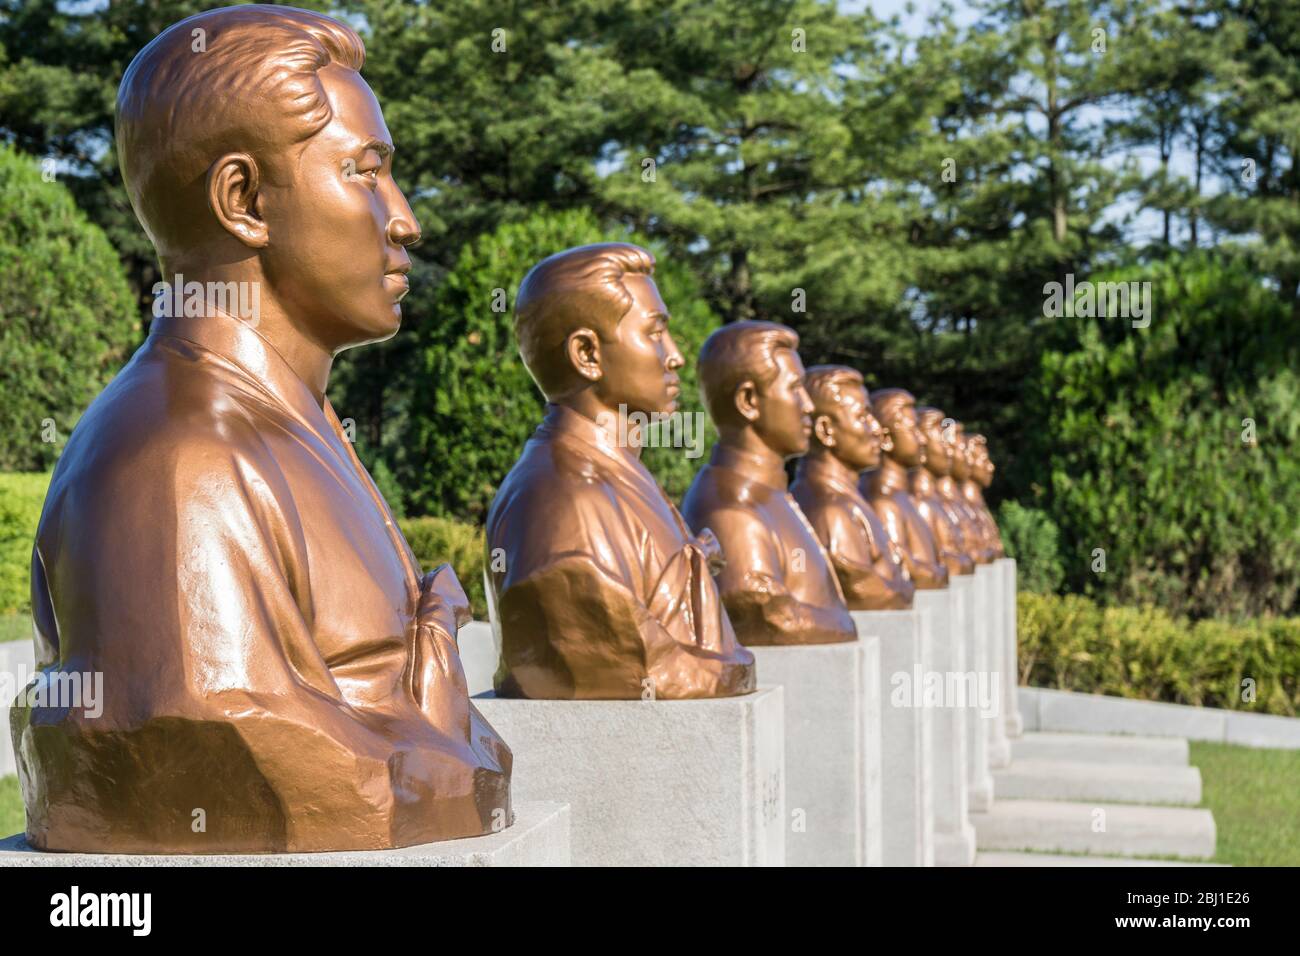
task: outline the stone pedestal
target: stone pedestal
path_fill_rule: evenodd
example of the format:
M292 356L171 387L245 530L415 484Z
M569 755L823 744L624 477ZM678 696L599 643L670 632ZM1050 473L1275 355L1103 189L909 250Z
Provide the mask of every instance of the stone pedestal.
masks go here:
M24 688L35 672L34 643L29 637L21 640L0 643L0 777L16 774L16 762L10 734L10 715L12 702Z
M963 594L964 604L964 665L961 669L964 700L952 700L947 703L963 708L966 750L967 796L970 813L985 812L993 805L993 786L988 757L988 733L984 725L989 718L980 705L985 694L992 695L992 675L988 663L989 610L984 589L977 587L974 574L957 576L951 579L950 588Z
M459 653L467 681L468 692L470 696L491 692L494 687L493 679L498 663L499 655L490 623L482 621L474 621L460 628L457 637Z
M930 658L930 623L926 611L916 609L904 611L856 611L852 613L860 637L875 635L880 641L882 772L882 808L884 824L883 863L887 866L932 866L934 862L934 803L931 752L933 745L933 709L922 706L923 673Z
M1014 739L1022 736L1024 727L1018 704L1019 669L1018 663L1017 600L1017 568L1015 558L1003 558L993 563L1000 570L1004 613L1002 643L1009 675L1005 690L1005 732L1008 737Z
M386 850L266 854L158 855L63 853L45 852L32 849L21 834L0 841L0 867L73 867L224 866L247 867L300 866L389 867L570 866L570 809L562 803L516 803L514 824L489 835Z
M754 694L737 697L688 701L568 701L501 699L485 694L475 698L476 706L514 751L512 791L517 801L562 801L571 805L572 863L577 866L711 865L716 866L784 865L789 816L785 808L783 693L781 687L763 687Z
M1007 768L1011 761L1010 743L1006 734L1006 717L1007 687L1012 678L1008 669L1005 620L1004 577L1002 570L991 564L977 566L975 574L975 588L982 593L980 602L987 610L984 651L990 676L990 687L993 693L994 710L991 715L981 714L979 722L985 732L989 769Z
M917 590L913 607L923 612L930 625L929 655L924 668L922 688L922 706L929 711L932 730L929 770L933 788L934 826L934 862L940 866L968 866L974 863L976 848L974 827L970 824L967 794L965 708L951 706L946 699L933 700L925 691L932 682L942 688L947 686L950 675L961 675L965 669L965 592L950 587L938 590Z
M882 866L881 741L881 640L870 635L851 643L802 646L751 646L763 685L780 685L784 692L786 808L785 856L789 866Z

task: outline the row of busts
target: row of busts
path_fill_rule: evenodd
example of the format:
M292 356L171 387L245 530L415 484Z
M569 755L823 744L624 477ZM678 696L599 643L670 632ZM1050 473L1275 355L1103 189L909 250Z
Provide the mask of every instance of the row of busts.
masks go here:
M613 243L567 250L536 265L519 289L515 319L521 355L548 401L546 418L498 490L487 520L488 597L501 655L495 683L499 696L541 699L677 699L745 694L756 687L753 656L744 645L803 645L857 640L851 610L909 609L915 589L935 589L1003 555L999 534L982 494L994 475L985 440L900 388L868 392L862 374L846 366L803 367L794 330L773 322L735 321L713 332L700 351L697 368L702 397L720 438L677 509L639 459L638 430L627 421L675 414L680 356L667 330L667 311L652 280L653 258L636 246ZM627 298L608 335L591 330L595 295L576 296L574 277L600 274L614 273ZM788 484L787 463L796 458L796 478Z

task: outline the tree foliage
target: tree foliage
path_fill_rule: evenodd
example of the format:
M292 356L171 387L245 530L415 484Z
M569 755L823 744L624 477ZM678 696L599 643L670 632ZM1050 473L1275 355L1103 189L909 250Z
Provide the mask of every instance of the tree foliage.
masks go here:
M1244 266L1197 255L1097 276L1098 281L1150 281L1154 315L1148 328L1134 328L1127 317L1062 319L1055 344L1045 353L1030 408L1042 419L1031 457L1042 462L1041 502L1060 526L1070 587L1111 602L1154 603L1173 612L1202 616L1294 612L1300 579L1300 361L1300 341L1285 305Z
M133 299L123 275L121 264L100 229L90 222L58 179L44 176L37 162L0 145L0 357L0 470L33 471L49 468L80 415L129 355L139 325Z

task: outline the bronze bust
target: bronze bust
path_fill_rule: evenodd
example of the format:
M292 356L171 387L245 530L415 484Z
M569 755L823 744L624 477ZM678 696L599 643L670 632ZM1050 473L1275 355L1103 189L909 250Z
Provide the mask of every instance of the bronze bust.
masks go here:
M978 564L987 564L994 560L995 555L980 516L971 505L964 491L964 485L971 479L972 465L970 445L961 422L949 419L949 428L944 431L952 436L950 476L936 481L936 486L942 499L959 521L968 556Z
M991 486L996 467L988 455L986 437L980 434L968 435L967 449L970 460L970 478L962 484L963 495L978 516L984 532L985 539L996 558L1005 558L1005 551L999 530L981 491Z
M924 462L910 470L911 492L918 510L929 526L934 537L940 559L948 567L950 574L964 575L973 573L975 562L968 554L960 520L952 506L940 493L938 483L950 476L952 464L952 447L943 434L945 417L941 410L927 406L919 406L916 411L919 428L925 437L926 447Z
M500 696L548 699L671 699L732 696L755 689L754 655L738 644L713 579L719 551L712 534L694 535L640 459L635 416L674 413L683 359L668 328L670 316L652 278L655 260L648 251L628 243L604 243L570 249L542 260L524 278L515 303L515 326L522 359L548 402L546 417L497 491L487 519L489 590L502 654L495 687Z
M510 824L510 751L469 702L455 640L468 603L450 566L423 575L386 504L348 442L324 392L336 353L395 334L417 222L390 172L393 147L376 98L360 75L365 50L354 30L322 15L286 7L240 6L203 13L172 25L137 55L122 80L117 102L116 142L126 189L168 277L183 275L209 298L154 320L147 342L84 413L55 469L37 534L31 570L38 676L15 704L11 720L31 844L40 849L115 853L219 853L377 849L483 834ZM41 692L83 673L103 676L102 713L60 705ZM247 315L216 294L252 287L256 311Z
M711 528L718 537L726 563L718 578L723 600L742 642L755 645L833 643L858 639L830 559L787 487L785 460L808 451L813 405L804 386L804 370L797 352L798 336L792 329L770 322L745 321L728 324L712 333L701 349L699 375L704 401L720 435L709 462L698 472L683 501L683 513L693 529Z
M882 430L872 410L861 372L844 366L825 365L808 368L805 384L814 405L811 449L799 462L791 492L828 552L850 610L910 609L915 588L896 545L857 486L862 472L881 465L884 443Z
M942 561L930 526L920 512L909 490L908 470L922 465L926 455L926 438L918 426L914 397L903 388L876 389L871 395L873 412L883 428L886 445L885 455L878 469L864 473L860 483L860 489L883 523L890 538L895 542L912 579L918 589L934 589L946 587L949 579L948 567Z

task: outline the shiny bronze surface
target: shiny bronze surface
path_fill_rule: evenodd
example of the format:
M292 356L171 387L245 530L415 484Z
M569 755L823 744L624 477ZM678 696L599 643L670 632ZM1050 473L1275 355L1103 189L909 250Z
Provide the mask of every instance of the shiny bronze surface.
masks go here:
M717 580L728 612L742 643L757 645L829 643L856 640L856 631L829 556L787 487L785 460L808 452L813 405L804 385L804 370L797 352L798 338L793 330L775 323L746 321L729 324L713 332L701 349L699 375L704 401L720 435L708 464L699 471L683 501L683 515L697 532L709 527L718 537L726 563Z
M925 461L909 471L911 493L918 510L929 526L934 537L940 559L952 574L972 574L976 562L968 553L960 516L952 505L940 492L939 482L950 479L953 449L952 443L945 434L945 416L941 410L927 406L918 406L916 410L918 425L926 441Z
M963 483L962 488L965 497L980 518L985 534L985 539L997 559L1005 556L1005 551L999 529L990 509L985 501L982 491L992 483L995 467L988 454L986 437L979 434L968 435L967 447L971 465L971 478Z
M751 692L755 687L754 655L738 644L711 575L720 557L716 540L707 531L694 536L640 459L635 416L675 412L682 358L668 329L669 315L652 278L655 258L643 248L619 242L573 248L542 261L524 278L516 300L515 321L521 356L548 401L547 416L498 490L487 520L489 597L503 657L495 684L500 695L547 699L670 699L727 696Z
M118 94L117 137L124 179L136 211L157 247L164 276L254 291L257 308L237 316L208 298L155 319L147 342L83 415L56 466L37 533L31 572L38 676L14 705L11 721L31 844L42 849L126 853L201 853L378 849L485 833L509 824L511 752L469 702L455 640L469 606L450 566L423 575L382 497L358 460L323 392L337 352L396 332L417 223L390 174L391 143L377 102L358 72L365 52L354 31L318 13L248 5L204 13L173 25L135 57ZM99 703L69 705L52 692L78 678L103 681Z
M849 607L855 610L901 609L911 607L914 587L898 548L857 486L862 471L879 467L883 454L883 432L872 411L861 373L843 366L816 366L807 370L806 387L814 404L811 450L799 462L791 492L827 550Z
M986 527L979 513L972 507L963 490L963 484L970 479L972 466L970 445L961 422L949 419L944 429L945 437L951 437L951 464L950 475L935 482L941 497L960 523L967 554L978 564L987 564L994 560L996 556L990 542Z
M870 395L873 411L884 432L884 457L879 468L863 474L858 486L884 525L888 535L894 541L916 587L920 589L935 589L947 586L949 575L948 567L941 561L933 533L911 496L907 469L919 466L925 461L926 440L917 423L914 397L906 389L878 389Z

